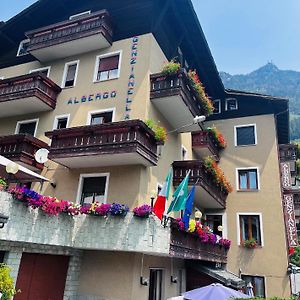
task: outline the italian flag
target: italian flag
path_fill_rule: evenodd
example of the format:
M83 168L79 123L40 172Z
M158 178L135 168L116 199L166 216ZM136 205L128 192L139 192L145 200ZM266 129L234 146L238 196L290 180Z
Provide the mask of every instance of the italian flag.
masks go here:
M165 211L166 201L168 200L171 182L172 173L172 169L171 169L168 174L161 190L158 195L154 205L153 210L154 214L161 220Z

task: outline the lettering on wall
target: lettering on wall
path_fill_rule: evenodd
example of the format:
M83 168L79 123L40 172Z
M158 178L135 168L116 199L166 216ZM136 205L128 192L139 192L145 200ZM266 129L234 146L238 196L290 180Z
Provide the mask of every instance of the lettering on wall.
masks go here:
M135 86L135 66L137 62L138 52L138 47L139 37L133 37L131 46L131 50L130 65L131 66L129 78L128 83L128 88L126 97L125 110L125 114L124 119L126 120L130 119L131 106L133 101L133 97Z
M117 94L117 91L112 91L110 92L101 92L93 94L90 94L84 95L80 97L71 97L67 102L68 105L76 104L87 103L105 100L116 98Z
M281 163L280 166L281 166L281 170L282 186L283 188L287 188L291 187L291 175L290 164L288 163Z
M297 231L295 216L293 195L284 195L283 198L283 202L284 214L286 229L287 236L289 247L294 247L298 246L298 242Z

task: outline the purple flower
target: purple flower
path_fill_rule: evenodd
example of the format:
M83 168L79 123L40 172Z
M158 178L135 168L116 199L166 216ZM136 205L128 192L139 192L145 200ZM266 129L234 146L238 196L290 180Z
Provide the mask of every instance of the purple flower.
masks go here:
M129 210L129 207L126 205L119 204L115 203L113 203L110 208L109 213L113 216L126 216Z
M152 212L152 207L148 205L145 204L145 205L140 206L133 209L134 216L141 217L145 217L143 218L149 217L149 216Z

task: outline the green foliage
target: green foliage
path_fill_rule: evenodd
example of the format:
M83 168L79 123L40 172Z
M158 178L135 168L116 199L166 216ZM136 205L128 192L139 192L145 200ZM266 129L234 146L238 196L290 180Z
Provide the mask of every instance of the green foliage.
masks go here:
M174 75L174 74L178 73L181 67L180 63L178 63L174 60L176 59L172 59L171 61L164 64L162 70L162 74L166 75L166 76L170 75Z
M253 238L243 241L243 245L244 247L252 249L257 247L257 241Z
M150 129L154 131L155 135L155 139L160 142L163 143L165 143L167 139L167 132L165 128L157 124L151 119L147 120L146 119L145 123Z
M6 180L0 177L0 186L7 186L7 182L5 181Z
M3 295L1 299L2 300L11 300L12 298L16 293L16 291L14 285L14 281L10 274L10 269L7 265L3 264L0 264L0 291Z
M300 246L293 248L295 249L295 253L294 254L290 256L290 260L292 264L294 264L299 267L300 267Z

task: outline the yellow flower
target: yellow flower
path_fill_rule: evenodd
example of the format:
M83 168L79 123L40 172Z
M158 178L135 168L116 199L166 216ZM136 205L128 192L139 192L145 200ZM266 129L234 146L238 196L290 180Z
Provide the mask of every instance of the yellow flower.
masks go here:
M188 231L191 232L195 232L196 228L196 221L194 219L190 219L189 224L189 226Z

